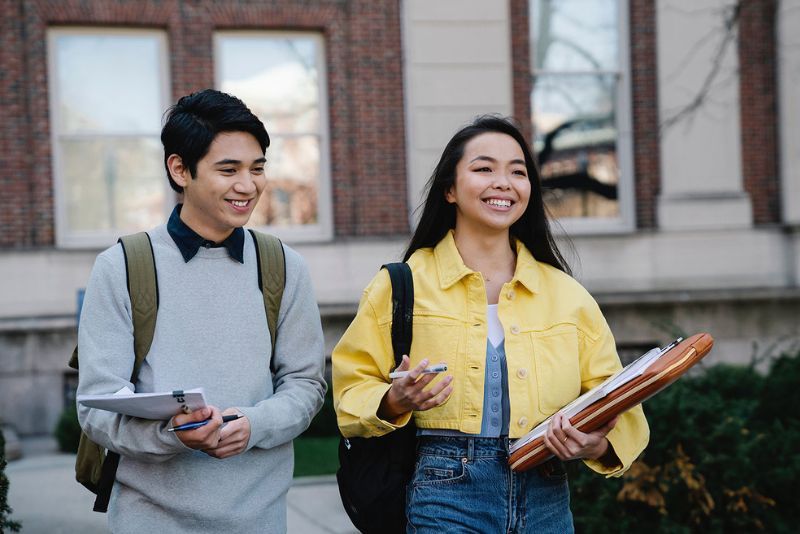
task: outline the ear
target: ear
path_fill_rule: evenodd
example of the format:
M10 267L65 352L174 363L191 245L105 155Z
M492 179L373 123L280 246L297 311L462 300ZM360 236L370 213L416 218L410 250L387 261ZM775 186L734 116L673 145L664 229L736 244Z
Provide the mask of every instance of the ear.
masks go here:
M167 160L167 167L171 177L175 183L182 187L186 187L191 179L191 174L188 168L184 165L181 157L176 154L171 154Z
M445 198L448 203L455 204L456 200L454 192L455 185L453 185L445 191Z

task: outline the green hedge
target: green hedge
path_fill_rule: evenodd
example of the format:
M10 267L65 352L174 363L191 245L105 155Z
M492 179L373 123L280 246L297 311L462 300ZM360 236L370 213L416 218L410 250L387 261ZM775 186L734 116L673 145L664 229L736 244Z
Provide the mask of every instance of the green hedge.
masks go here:
M577 463L570 465L572 501L576 530L589 533L626 532L676 533L703 532L796 532L800 514L796 483L800 478L800 418L796 408L800 402L800 356L783 356L773 362L767 376L760 374L751 367L718 364L695 375L685 377L643 405L652 431L650 443L642 456L621 479L605 479L595 475Z
M21 526L19 522L11 521L10 516L12 510L9 506L7 500L9 488L9 481L5 473L5 468L7 464L5 456L5 438L0 428L0 533L5 532L18 532Z

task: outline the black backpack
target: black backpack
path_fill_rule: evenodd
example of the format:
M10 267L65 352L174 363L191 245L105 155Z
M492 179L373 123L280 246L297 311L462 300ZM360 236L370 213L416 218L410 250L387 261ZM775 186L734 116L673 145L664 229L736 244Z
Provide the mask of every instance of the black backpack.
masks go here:
M338 451L340 466L336 474L341 499L346 512L357 529L364 534L378 533L383 534L404 533L407 520L405 512L406 488L412 476L416 458L416 428L412 421L405 426L381 437L363 438L341 438ZM413 281L410 268L406 263L391 263L383 266L389 273L392 286L392 343L396 367L400 364L403 354L410 354L414 298Z

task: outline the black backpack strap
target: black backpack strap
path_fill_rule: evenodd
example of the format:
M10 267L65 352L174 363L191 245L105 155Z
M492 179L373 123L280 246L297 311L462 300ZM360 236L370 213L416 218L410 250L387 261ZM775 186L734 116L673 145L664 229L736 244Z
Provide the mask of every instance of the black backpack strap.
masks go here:
M125 258L128 289L131 303L135 360L130 382L135 383L141 366L149 352L154 335L158 305L158 288L154 254L149 236L145 231L135 234L121 237L119 241L122 246ZM97 494L93 509L97 512L106 512L120 459L120 455L112 451L107 451L97 486Z
M412 271L406 262L397 262L383 265L382 267L388 270L392 287L392 328L391 333L395 362L395 367L400 365L403 355L409 355L411 346L413 321L414 293Z
M285 283L286 273L284 249L281 242L277 237L249 229L255 243L258 268L258 284L263 296L269 331L271 339L272 351L270 359L270 370L273 376L275 372L274 361L278 319Z

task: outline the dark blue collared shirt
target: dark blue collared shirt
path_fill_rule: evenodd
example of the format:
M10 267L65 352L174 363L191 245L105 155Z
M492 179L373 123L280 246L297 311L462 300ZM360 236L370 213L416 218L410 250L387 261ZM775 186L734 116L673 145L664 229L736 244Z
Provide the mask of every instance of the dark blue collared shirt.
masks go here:
M185 261L188 262L196 255L200 247L210 248L225 247L229 253L230 257L243 264L244 230L240 227L235 228L231 234L224 240L220 243L215 243L199 235L181 220L180 215L182 204L177 204L174 209L167 224L167 229L170 235L178 247Z

